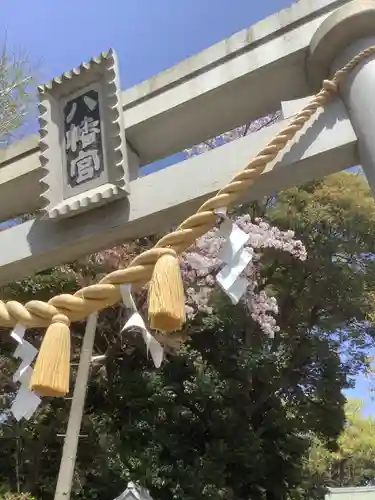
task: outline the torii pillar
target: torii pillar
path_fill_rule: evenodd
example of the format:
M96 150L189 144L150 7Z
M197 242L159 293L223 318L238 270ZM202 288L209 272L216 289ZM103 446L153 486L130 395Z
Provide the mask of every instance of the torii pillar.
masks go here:
M310 52L307 64L307 73L314 90L319 90L322 81L331 77L334 71L342 67L361 51L375 44L375 0L354 0L348 4L340 8L326 18L314 35L310 44ZM346 107L358 140L359 158L374 196L375 196L375 54L363 62L345 78L339 90Z

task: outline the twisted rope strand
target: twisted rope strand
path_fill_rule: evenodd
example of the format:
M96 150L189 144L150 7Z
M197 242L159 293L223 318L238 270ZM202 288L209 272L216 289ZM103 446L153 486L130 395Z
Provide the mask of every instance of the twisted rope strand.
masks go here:
M94 312L116 304L120 299L119 284L131 284L137 287L146 284L151 277L155 263L162 255L175 252L180 255L197 239L209 231L216 223L217 217L215 213L216 209L234 204L262 174L269 163L277 157L316 112L320 108L326 104L337 91L340 84L345 77L367 58L375 54L375 45L359 53L342 68L336 72L331 80L325 80L320 91L314 97L292 120L252 161L215 195L200 206L196 213L181 223L177 230L162 237L152 249L146 251L135 257L126 269L120 269L108 274L98 283L78 290L74 295L66 294L57 295L46 302L35 300L29 301L24 305L16 301L0 302L0 326L10 327L20 323L29 328L48 326L56 314L63 314L72 322L83 319Z

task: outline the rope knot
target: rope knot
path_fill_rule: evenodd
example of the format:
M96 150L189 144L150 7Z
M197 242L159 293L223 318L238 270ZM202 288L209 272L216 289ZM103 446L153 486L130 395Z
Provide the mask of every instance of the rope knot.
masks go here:
M60 323L61 323L69 327L71 322L70 321L68 317L65 314L59 313L52 317L51 324Z
M332 80L324 80L322 86L325 91L337 93L338 87L336 83Z
M169 247L166 247L162 249L163 251L163 256L165 255L169 255L173 257L178 258L178 256L175 250Z

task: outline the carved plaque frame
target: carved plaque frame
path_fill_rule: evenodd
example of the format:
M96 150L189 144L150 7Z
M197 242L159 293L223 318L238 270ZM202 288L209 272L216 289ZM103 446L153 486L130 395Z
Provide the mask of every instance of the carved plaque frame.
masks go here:
M42 189L43 209L44 216L56 220L75 215L117 199L129 193L128 163L117 58L115 53L112 49L39 87L39 136L40 160L44 175L40 181ZM88 115L93 105L95 118L85 116L81 126L71 124L74 130L67 130L66 122L74 115L74 110L83 108L82 102L89 102ZM94 132L94 150L88 151L87 140L88 122ZM81 173L77 182L73 185L68 172L75 172L76 168ZM69 156L73 148L70 146L74 142L73 160ZM77 144L81 144L81 152L77 154ZM79 139L72 142L73 135ZM67 109L72 111L67 115Z

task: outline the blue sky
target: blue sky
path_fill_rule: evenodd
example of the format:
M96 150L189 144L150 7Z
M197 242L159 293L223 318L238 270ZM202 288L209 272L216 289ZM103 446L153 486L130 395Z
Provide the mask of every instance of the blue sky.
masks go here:
M38 2L28 2L24 0L12 0L1 4L0 32L8 31L8 41L16 48L22 48L27 52L35 63L39 63L41 76L43 80L56 76L112 46L119 55L122 85L125 89L165 69L187 57L277 11L291 4L292 0L268 0L261 2L245 0L146 0L108 0L104 2L100 0L38 0Z
M22 0L12 0L1 4L0 33L7 36L9 48L17 52L26 53L35 68L40 82L50 79L111 47L115 49L119 58L122 88L126 88L142 81L246 27L291 4L292 0L265 0L261 2L246 0L134 0L109 0L105 2L98 0L40 0L33 2ZM369 385L365 378L360 378L356 390L349 392L353 396L366 400L366 412L375 414L375 406L369 398Z

